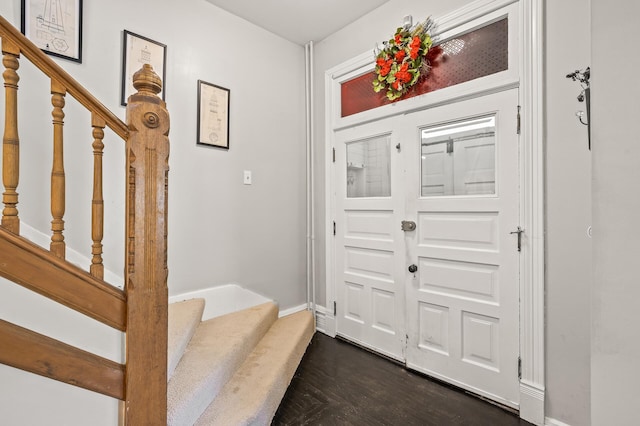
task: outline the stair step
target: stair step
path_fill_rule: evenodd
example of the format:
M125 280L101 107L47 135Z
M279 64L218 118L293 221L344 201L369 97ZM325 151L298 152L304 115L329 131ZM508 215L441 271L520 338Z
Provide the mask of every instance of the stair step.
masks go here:
M197 327L201 321L205 303L204 299L199 298L170 304L168 310L168 365L167 378L170 379Z
M261 305L201 322L186 349L168 385L168 425L192 425L216 397L225 384L247 357L277 319L278 309L274 303L269 302Z
M302 311L277 320L241 366L198 420L195 424L200 426L223 425L269 425L286 391L304 353L315 331L313 316L310 311Z

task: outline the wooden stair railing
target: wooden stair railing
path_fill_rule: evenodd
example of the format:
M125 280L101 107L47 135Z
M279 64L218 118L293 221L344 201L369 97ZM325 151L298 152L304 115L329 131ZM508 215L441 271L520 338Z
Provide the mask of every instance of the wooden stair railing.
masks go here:
M0 319L0 363L117 398L123 402L122 421L129 425L166 425L167 415L167 207L169 141L169 117L164 101L158 98L163 83L148 64L133 76L136 93L128 98L126 125L51 59L0 15L0 33L5 93L5 113L2 156L3 207L0 225L0 276L126 333L125 364L119 364ZM20 237L20 220L18 212L19 156L18 108L19 64L22 55L51 80L53 136L53 161L51 175L51 242L48 251ZM74 98L90 112L93 155L93 187L91 215L91 262L88 273L65 261L66 247L64 232L65 225L64 110L67 94ZM125 142L126 175L124 292L103 281L102 239L104 234L103 181L102 163L104 131L108 127Z

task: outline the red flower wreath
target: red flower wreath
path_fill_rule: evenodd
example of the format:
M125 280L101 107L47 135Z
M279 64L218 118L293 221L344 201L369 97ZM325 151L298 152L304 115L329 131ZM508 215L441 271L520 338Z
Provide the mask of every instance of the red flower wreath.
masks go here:
M429 18L423 22L409 29L401 28L397 29L393 39L383 42L383 48L375 50L376 60L375 72L376 76L373 82L373 88L376 93L386 89L386 97L392 101L402 97L413 86L417 83L421 76L425 76L429 69L428 63L425 57L434 42L430 33L434 22Z

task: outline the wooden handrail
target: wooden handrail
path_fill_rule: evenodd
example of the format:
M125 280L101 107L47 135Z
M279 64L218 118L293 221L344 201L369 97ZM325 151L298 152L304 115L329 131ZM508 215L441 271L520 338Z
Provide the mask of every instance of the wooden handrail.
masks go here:
M0 319L0 362L7 365L90 390L115 398L124 399L124 366L113 361L101 357L7 322Z
M27 288L121 331L126 331L126 297L124 292L96 278L63 260L53 256L46 250L12 233L0 228L0 275Z
M39 69L53 80L55 80L65 88L69 94L90 111L99 115L114 132L124 140L128 138L128 129L125 123L99 101L79 83L34 44L26 38L2 16L0 16L0 38L7 38L20 47L20 52Z

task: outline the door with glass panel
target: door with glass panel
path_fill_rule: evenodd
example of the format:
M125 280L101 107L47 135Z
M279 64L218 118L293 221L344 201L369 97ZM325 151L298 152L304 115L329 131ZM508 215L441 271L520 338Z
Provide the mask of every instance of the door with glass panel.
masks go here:
M402 184L400 157L395 134L395 119L391 118L335 132L336 220L334 227L336 247L336 325L338 334L359 344L396 359L404 360L405 329L404 300L405 275L403 271L405 255L403 235L399 225L403 217L404 195Z
M406 166L406 219L416 223L415 229L403 235L407 247L405 262L407 329L406 366L516 408L519 404L518 367L519 345L519 256L518 248L519 192L519 154L516 124L517 90L506 91L406 115L399 121L397 134L403 145L403 160Z

